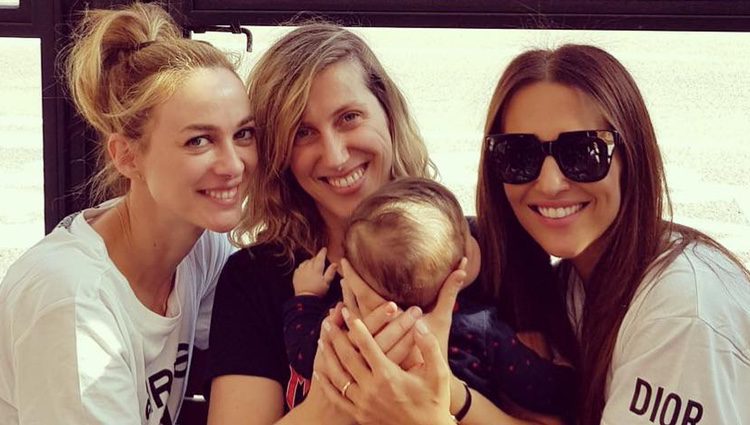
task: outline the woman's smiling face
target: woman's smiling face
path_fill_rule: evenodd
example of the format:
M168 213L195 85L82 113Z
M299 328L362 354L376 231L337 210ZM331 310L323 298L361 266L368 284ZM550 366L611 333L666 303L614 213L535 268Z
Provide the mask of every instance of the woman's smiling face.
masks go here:
M147 135L149 142L147 148L137 156L139 178L132 179L131 189L153 202L153 217L166 217L177 226L181 222L197 228L223 232L233 229L241 218L243 201L250 177L257 165L255 134L250 114L250 104L243 84L233 72L222 68L201 69L194 71L173 96L153 109Z
M291 171L302 189L311 196L328 227L343 225L360 202L378 189L390 179L393 157L393 146L386 114L380 103L365 83L362 67L357 61L345 59L327 66L313 80L305 109L295 137L291 161Z
M551 255L562 258L575 259L601 237L616 218L621 203L620 180L621 166L616 150L609 172L602 180L591 183L579 183L568 179L563 175L554 159L549 155L544 161L540 176L534 181L524 184L504 184L504 191L514 212L520 223L531 236ZM537 82L521 88L511 98L502 117L502 133L533 133L542 141L555 140L560 133L579 130L597 130L610 128L595 101L577 89L554 82Z

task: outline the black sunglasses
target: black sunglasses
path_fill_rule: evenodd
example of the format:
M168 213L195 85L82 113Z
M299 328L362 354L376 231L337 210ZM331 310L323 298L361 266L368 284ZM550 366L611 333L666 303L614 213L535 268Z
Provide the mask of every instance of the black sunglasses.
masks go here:
M544 160L549 154L553 157L564 176L572 181L584 183L600 181L608 174L615 146L621 142L619 133L612 130L587 130L560 133L556 140L547 142L540 141L534 134L492 134L487 137L489 160L494 164L497 174L504 183L513 184L521 184L531 182L539 177Z

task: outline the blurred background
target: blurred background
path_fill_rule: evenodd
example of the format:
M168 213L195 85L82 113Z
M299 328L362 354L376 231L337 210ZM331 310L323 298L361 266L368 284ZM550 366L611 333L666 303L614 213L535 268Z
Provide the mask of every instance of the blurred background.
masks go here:
M675 221L698 228L719 240L750 266L750 71L750 33L621 31L512 30L457 29L355 28L369 43L404 92L440 172L442 181L457 194L467 214L473 214L477 167L487 104L504 66L517 54L529 48L554 47L568 42L594 44L609 50L630 69L646 100L664 157ZM41 83L38 39L0 38L0 249L0 280L13 260L44 235L44 210L42 152ZM241 75L245 75L266 48L290 27L248 27L254 35L253 53L246 53L244 36L212 33L195 34L237 57Z

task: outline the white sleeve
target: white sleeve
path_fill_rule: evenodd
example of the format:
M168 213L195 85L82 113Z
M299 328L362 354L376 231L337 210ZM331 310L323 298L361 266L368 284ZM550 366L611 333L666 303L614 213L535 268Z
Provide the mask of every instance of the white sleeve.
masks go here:
M197 348L204 349L208 347L210 324L215 293L217 283L223 267L230 255L238 249L230 244L227 234L222 234L206 231L205 240L207 242L204 246L204 259L206 272L204 290L199 300L200 304L198 313L194 343Z
M601 423L609 425L624 424L670 424L677 425L700 424L750 424L750 414L747 405L747 381L750 376L750 361L732 341L697 317L668 317L643 321L633 324L621 345L621 351L613 357L613 367Z
M141 424L140 410L136 390L135 373L126 360L128 353L114 316L102 303L91 302L87 304L76 303L71 298L46 307L16 341L13 348L15 367L15 385L19 420L21 424Z

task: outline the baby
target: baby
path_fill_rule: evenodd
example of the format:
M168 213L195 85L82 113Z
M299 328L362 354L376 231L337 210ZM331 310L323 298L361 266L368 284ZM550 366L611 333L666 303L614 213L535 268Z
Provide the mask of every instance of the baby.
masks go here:
M470 233L468 223L455 196L443 186L431 180L414 178L405 178L393 182L363 201L353 213L344 238L345 256L360 275L379 294L385 299L394 301L403 309L413 306L420 306L425 311L429 311L436 299L442 284L451 272L457 268L462 258L467 256L467 283L475 280L479 272L480 257L478 243Z
M361 277L383 298L393 301L403 309L416 305L427 311L432 308L442 284L463 258L467 257L467 282L473 282L479 274L480 256L478 243L471 234L468 223L456 198L447 188L431 180L419 178L403 178L391 182L363 201L352 214L344 238L345 256ZM519 341L514 331L498 318L494 307L477 303L478 296L463 297L467 284L459 295L451 329L449 345L449 362L455 375L493 400L508 398L521 407L539 413L563 416L572 402L573 378L572 369L554 364L538 355ZM334 263L325 268L325 249L313 258L302 263L295 271L293 281L295 296L284 308L284 335L290 364L294 370L309 379L321 320L331 306L323 300L336 273Z

